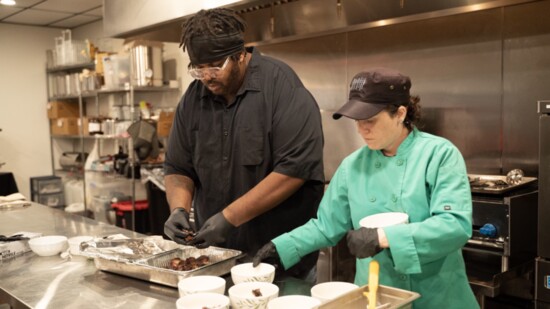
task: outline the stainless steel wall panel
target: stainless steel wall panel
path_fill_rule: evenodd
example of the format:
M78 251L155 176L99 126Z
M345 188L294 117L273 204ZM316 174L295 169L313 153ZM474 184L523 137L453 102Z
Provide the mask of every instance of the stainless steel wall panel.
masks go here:
M423 122L425 131L448 138L460 149L467 162L469 172L496 174L500 173L501 132L500 128L501 100L501 15L497 9L443 18L401 24L388 27L373 28L349 33L348 70L351 78L353 74L364 67L385 66L396 68L410 75L413 81L412 93L420 95L424 118Z
M538 171L538 116L536 106L537 100L550 99L550 20L547 15L550 10L550 1L543 1L509 8L504 11L504 35L503 48L504 52L503 71L503 162L504 173L514 168L520 168L530 175L536 175Z

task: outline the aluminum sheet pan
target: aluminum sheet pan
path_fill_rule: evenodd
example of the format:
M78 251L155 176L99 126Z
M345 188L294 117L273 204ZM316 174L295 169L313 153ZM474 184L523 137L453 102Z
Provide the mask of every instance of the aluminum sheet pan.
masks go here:
M534 177L522 177L522 181L518 184L511 184L504 188L500 187L493 188L489 187L482 187L484 188L476 187L471 187L471 192L474 193L497 194L501 194L506 192L520 188L532 183L538 179ZM483 181L502 181L507 182L507 177L499 175L482 175L468 174L468 179L469 177L470 182L477 179Z
M398 309L396 308L408 309L412 308L412 302L416 299L420 297L420 294L413 292L382 285L378 286L377 301L378 304L376 309ZM339 309L343 308L350 309L363 309L367 308L368 302L368 298L362 293L368 291L368 285L365 285L340 296L328 302L321 305L318 309Z
M155 239L149 238L128 238L124 239L94 239L94 240L81 243L80 247L82 255L93 258L100 257L109 260L124 262L130 262L148 258L167 251L160 247Z
M241 251L210 246L204 249L200 249L190 246L183 246L180 248L158 254L148 258L135 261L117 261L100 257L96 257L94 260L96 267L101 270L173 287L177 287L179 280L187 277L201 275L209 275L220 276L229 273L231 269L236 263L237 259L244 256ZM177 257L183 259L191 257L197 257L204 255L209 257L210 263L204 266L188 271L179 271L168 269L171 260Z

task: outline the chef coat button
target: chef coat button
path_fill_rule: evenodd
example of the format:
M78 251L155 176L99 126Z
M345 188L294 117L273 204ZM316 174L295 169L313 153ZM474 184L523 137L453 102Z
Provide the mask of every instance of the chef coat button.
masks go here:
M397 162L398 167L399 166L403 165L404 161L403 159L398 159Z
M227 156L223 156L222 160L223 158L223 161L227 161L228 159L228 157Z
M226 130L224 130L223 133L224 136L228 136L228 131Z
M380 168L381 167L381 163L380 162L376 162L375 165L376 168Z
M393 202L397 202L398 199L396 195L392 195L391 199Z
M371 202L375 202L376 200L376 198L374 197L370 197L369 200Z
M403 281L407 280L407 276L405 275L401 275L399 276L400 280L404 280Z

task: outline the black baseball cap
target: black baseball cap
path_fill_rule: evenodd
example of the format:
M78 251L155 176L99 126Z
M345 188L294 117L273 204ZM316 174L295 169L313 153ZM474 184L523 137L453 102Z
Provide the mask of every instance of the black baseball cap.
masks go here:
M377 114L389 105L407 105L410 99L410 95L411 81L409 77L393 69L385 68L374 68L359 73L354 76L351 82L350 87L349 100L337 111L333 115L333 119L338 119L344 116L356 120L367 119L372 117Z

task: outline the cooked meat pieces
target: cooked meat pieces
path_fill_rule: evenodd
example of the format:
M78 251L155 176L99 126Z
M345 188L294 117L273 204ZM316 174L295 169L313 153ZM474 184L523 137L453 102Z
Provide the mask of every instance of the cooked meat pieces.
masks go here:
M262 295L262 294L259 288L257 289L253 289L252 292L255 297L261 297Z
M173 270L184 271L186 271L198 268L206 265L209 264L209 257L205 255L202 255L197 258L193 257L185 258L187 259L182 259L177 257L170 260L170 263L169 268Z
M191 241L196 236L196 232L192 231L194 230L186 229L182 229L182 231L185 236L184 235L184 240L187 242Z

